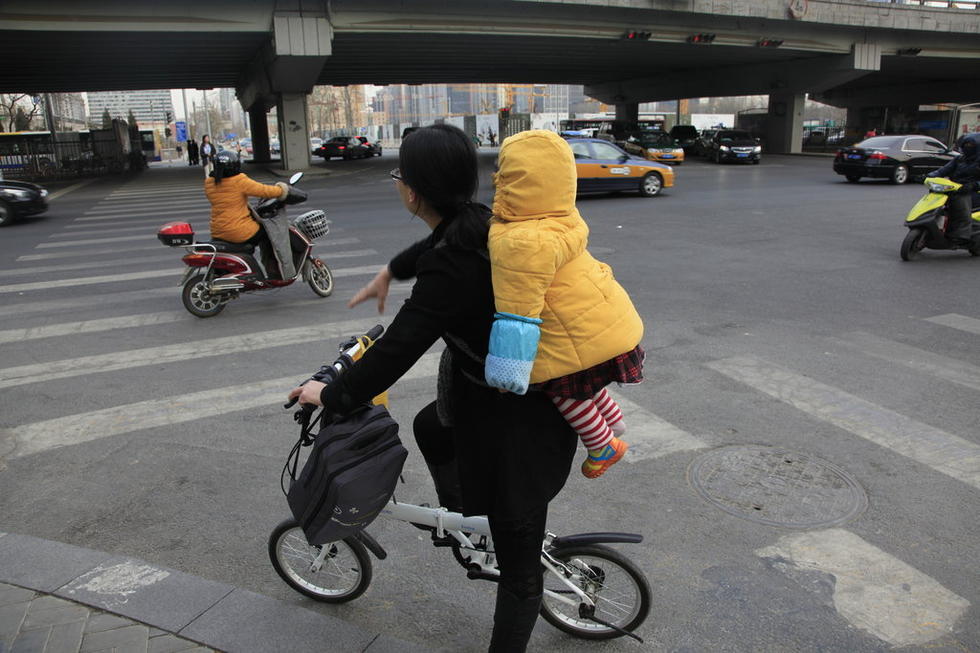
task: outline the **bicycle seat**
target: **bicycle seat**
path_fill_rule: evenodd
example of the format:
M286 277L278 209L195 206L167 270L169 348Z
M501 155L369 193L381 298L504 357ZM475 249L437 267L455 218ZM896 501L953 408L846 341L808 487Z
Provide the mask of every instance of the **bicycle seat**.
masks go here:
M256 246L246 243L233 243L216 239L212 239L209 243L219 252L247 254L253 254Z

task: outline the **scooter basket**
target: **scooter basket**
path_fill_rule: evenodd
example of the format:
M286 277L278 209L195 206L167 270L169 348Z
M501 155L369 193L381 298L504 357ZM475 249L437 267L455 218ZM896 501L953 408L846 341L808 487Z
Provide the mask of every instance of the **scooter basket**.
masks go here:
M329 232L329 221L326 219L325 214L322 210L311 210L295 218L294 225L304 236L311 240L319 238L325 235Z

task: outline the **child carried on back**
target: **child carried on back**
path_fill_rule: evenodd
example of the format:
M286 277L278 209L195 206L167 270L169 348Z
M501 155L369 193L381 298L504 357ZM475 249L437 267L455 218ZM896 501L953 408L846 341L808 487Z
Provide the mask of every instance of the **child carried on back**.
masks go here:
M643 323L625 290L616 282L609 267L593 258L587 250L588 228L575 206L577 174L572 148L561 138L550 131L526 131L506 139L500 149L489 244L496 312L485 369L488 385L524 395L531 385L547 394L579 435L589 454L581 467L585 477L596 478L622 458L629 446L617 436L626 431L621 410L604 388L611 383L635 384L642 381L643 350L639 346L643 333Z

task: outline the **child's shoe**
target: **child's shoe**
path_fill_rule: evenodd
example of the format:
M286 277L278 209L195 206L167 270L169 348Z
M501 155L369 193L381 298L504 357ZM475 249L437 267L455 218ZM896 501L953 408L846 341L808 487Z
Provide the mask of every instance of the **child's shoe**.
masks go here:
M599 477L610 467L621 459L629 448L628 444L619 438L613 437L611 441L601 450L594 451L590 450L587 458L582 464L581 470L583 475L588 478L593 479Z

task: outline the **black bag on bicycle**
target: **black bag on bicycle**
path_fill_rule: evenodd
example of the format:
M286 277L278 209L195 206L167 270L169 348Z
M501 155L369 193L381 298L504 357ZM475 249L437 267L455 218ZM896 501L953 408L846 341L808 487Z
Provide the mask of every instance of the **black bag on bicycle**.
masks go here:
M292 482L286 496L290 508L310 544L322 544L339 540L357 533L373 521L391 498L408 453L398 437L398 426L384 406L366 406L325 425L316 436L311 454L297 479L294 466L291 474Z

